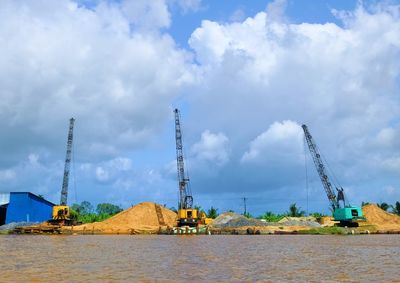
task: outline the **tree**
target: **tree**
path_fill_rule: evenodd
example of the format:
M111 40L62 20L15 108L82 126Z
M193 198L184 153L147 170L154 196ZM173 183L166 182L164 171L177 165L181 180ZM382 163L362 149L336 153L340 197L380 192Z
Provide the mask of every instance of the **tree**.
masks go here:
M262 215L259 217L262 219L264 219L268 222L278 222L285 216L274 214L273 212L269 211L267 212L266 212Z
M203 210L201 206L194 206L194 210L195 208L198 212L200 216L201 213L205 213L205 211Z
M211 207L207 212L207 217L214 219L217 217L218 217L218 209L211 206Z
M248 212L244 213L243 212L243 216L247 217L248 218L253 218L253 216Z
M287 213L288 216L293 217L300 217L305 215L305 211L300 210L301 208L296 206L296 203L294 203L290 205L289 210Z
M122 211L123 209L120 207L119 206L108 203L101 203L96 206L96 211L99 215L103 214L106 214L113 215L118 213Z
M361 205L362 208L364 206L370 204L369 202L365 202L363 201Z
M83 215L85 215L93 213L94 211L93 205L89 202L88 201L84 201L80 203L82 204L73 204L71 207L71 209L75 210L78 214Z
M398 201L397 200L394 206L392 204L392 212L398 215L400 215L400 202Z
M380 203L382 204L378 204L376 205L382 209L382 210L387 211L389 209L390 205L384 202Z

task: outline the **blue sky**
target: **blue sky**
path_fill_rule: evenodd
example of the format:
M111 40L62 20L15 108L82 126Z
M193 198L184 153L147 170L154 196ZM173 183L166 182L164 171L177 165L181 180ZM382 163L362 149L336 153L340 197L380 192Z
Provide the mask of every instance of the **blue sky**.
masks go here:
M268 211L285 212L291 203L297 203L303 210L328 212L328 202L303 141L301 123L306 123L352 204L400 200L400 116L400 22L399 1L298 1L290 0L258 1L154 0L86 1L61 0L57 4L49 0L37 2L7 0L0 3L0 14L4 23L0 28L0 125L6 135L1 141L0 191L30 191L44 196L55 203L59 201L62 180L68 120L72 116L76 118L74 157L69 203L87 200L93 203L110 202L126 207L142 201L153 201L175 207L178 199L176 171L173 108L181 108L186 162L195 204L207 208L217 206L220 212L228 210L243 211L243 197L247 198L248 211L256 215Z

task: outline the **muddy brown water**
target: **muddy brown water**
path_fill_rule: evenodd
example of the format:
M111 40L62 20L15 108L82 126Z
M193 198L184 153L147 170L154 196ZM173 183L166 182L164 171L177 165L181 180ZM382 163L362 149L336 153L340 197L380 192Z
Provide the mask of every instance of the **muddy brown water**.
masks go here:
M90 236L40 236L9 235L0 237L0 282L50 282L59 281L64 282L103 281L107 282L122 281L212 281L329 282L400 282L400 235L330 236L299 235L269 236L236 236L232 235L210 236L125 236L121 235L109 236L96 235Z

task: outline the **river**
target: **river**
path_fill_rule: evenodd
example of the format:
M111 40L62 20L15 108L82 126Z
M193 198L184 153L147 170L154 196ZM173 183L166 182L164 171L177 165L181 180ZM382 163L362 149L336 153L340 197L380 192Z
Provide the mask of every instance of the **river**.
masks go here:
M103 281L107 282L124 281L132 282L141 281L223 281L304 282L400 282L400 235L325 236L305 235L274 235L244 236L229 235L211 236L164 236L160 235L126 236L122 235L108 236L99 235L73 236L0 235L0 282L62 282Z

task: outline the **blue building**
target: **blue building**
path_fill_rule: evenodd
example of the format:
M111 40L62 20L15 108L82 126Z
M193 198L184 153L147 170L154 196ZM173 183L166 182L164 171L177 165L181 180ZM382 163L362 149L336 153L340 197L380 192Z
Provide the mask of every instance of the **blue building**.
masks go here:
M11 192L9 193L0 193L0 225L7 224L13 222L42 222L48 220L52 218L52 209L55 204L52 203L36 195L29 192Z

